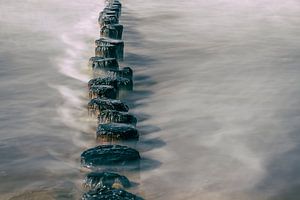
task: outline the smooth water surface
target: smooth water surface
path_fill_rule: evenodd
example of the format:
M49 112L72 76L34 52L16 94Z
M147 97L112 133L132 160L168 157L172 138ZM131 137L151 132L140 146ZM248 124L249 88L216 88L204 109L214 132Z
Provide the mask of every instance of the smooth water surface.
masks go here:
M276 0L223 0L159 1L123 0L122 23L125 27L124 37L126 49L125 64L134 67L135 81L135 91L124 98L138 117L141 140L137 146L143 157L142 169L129 177L137 180L137 185L133 191L150 200L183 199L198 200L300 200L300 161L299 157L300 103L299 70L300 56L300 2L295 0L280 1ZM86 83L90 77L86 69L87 59L94 54L93 40L98 37L97 15L104 5L104 1L88 0L63 1L53 0L38 1L32 0L0 1L0 65L1 87L0 184L0 199L78 199L82 193L80 184L84 174L80 166L79 156L84 149L94 146L94 129L86 113L87 92Z

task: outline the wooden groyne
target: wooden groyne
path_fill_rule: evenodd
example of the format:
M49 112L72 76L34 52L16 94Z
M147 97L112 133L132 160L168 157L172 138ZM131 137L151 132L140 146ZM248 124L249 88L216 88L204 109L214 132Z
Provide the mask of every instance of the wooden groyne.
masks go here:
M141 158L140 153L135 149L124 144L128 142L135 144L139 138L139 132L136 128L137 118L128 112L129 108L125 103L120 100L120 92L133 90L133 70L129 67L121 67L118 62L124 59L123 25L119 24L122 8L122 4L116 0L109 0L102 12L100 12L98 21L100 26L100 39L95 40L95 56L90 58L88 67L93 71L93 78L89 81L88 86L90 101L88 105L89 116L93 118L98 119L97 130L95 130L96 138L100 145L86 150L81 154L81 166L91 171L86 176L84 183L84 188L88 191L82 196L82 200L96 200L100 199L115 200L141 200L142 198L128 192L127 189L131 187L131 181L125 176L120 173L124 172L139 169Z

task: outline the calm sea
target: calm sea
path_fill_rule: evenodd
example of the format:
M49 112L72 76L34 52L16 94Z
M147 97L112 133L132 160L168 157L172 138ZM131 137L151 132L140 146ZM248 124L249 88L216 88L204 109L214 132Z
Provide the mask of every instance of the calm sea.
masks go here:
M123 66L131 66L134 70L135 87L133 92L123 97L139 120L138 126L142 138L136 147L141 153L143 161L141 170L127 175L137 183L131 191L151 200L300 200L300 194L300 42L300 2L296 0L192 0L188 1L178 0L124 0L121 22L125 27L124 37L126 54ZM83 191L81 185L85 172L80 166L80 153L86 149L95 146L95 122L88 118L86 107L88 99L86 82L91 78L86 63L94 53L94 40L99 37L98 14L104 7L104 0L75 0L71 1L53 0L0 0L0 195L0 199L25 200L79 199Z

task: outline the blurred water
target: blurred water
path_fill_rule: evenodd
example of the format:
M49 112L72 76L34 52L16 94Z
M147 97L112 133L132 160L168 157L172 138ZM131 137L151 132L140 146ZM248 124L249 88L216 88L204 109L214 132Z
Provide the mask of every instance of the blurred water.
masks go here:
M84 174L80 172L80 153L85 149L94 145L94 134L86 134L92 132L86 117L87 88L86 83L89 77L85 71L88 59L93 53L94 38L98 35L97 19L99 10L103 8L104 2L92 0L84 1L80 0L68 1L50 0L52 1L20 0L14 1L0 0L0 49L1 103L0 170L1 174L0 189L0 199L78 199L81 192L80 182Z
M263 200L300 199L299 188L300 151L299 144L300 90L298 86L300 42L298 38L300 31L300 2L293 0L244 0L236 1L232 0L150 1L133 0L124 2L122 22L125 26L126 55L124 64L135 68L135 91L125 99L139 119L138 127L142 134L138 148L142 153L146 167L140 171L136 191L148 199ZM18 0L14 1L0 0L0 55L1 97L0 189L1 199L78 199L81 192L80 182L84 174L79 169L79 155L84 149L94 146L94 128L87 118L84 106L87 100L86 85L89 75L86 70L86 62L93 53L93 41L98 35L97 16L104 3L93 0L57 1Z
M144 189L149 199L211 199L215 200L240 199L300 199L299 188L300 161L299 156L300 124L299 99L300 95L299 80L300 47L299 32L300 2L291 0L286 1L270 0L249 1L221 0L206 1L202 0L182 1L135 1L126 2L127 11L124 23L129 31L126 40L132 51L125 60L144 67L138 70L135 74L150 76L152 84L145 85L143 79L136 82L141 85L135 89L152 91L149 96L138 101L141 106L137 110L142 110L151 118L141 124L158 126L162 130L143 137L158 138L166 143L164 147L150 151L145 154L161 162L161 166L155 170L142 173ZM140 57L142 62L135 61Z

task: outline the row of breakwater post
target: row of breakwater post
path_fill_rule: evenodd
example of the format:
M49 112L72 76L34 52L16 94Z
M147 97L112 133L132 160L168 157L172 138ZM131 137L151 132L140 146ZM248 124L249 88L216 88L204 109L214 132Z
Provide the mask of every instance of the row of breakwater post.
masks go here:
M100 39L95 41L95 56L90 58L88 66L92 72L93 77L88 83L88 95L90 99L88 106L88 113L91 118L97 119L96 138L99 145L86 150L81 155L81 166L90 171L86 175L83 186L86 191L81 198L83 200L95 200L99 199L120 200L142 200L142 198L127 191L132 185L132 181L127 178L124 174L130 171L139 170L141 159L140 153L134 148L139 139L139 132L136 127L137 119L134 115L129 113L129 107L120 98L128 91L133 90L133 70L129 67L121 67L118 62L124 59L123 25L119 23L122 10L122 4L117 0L108 0L106 6L99 15Z

